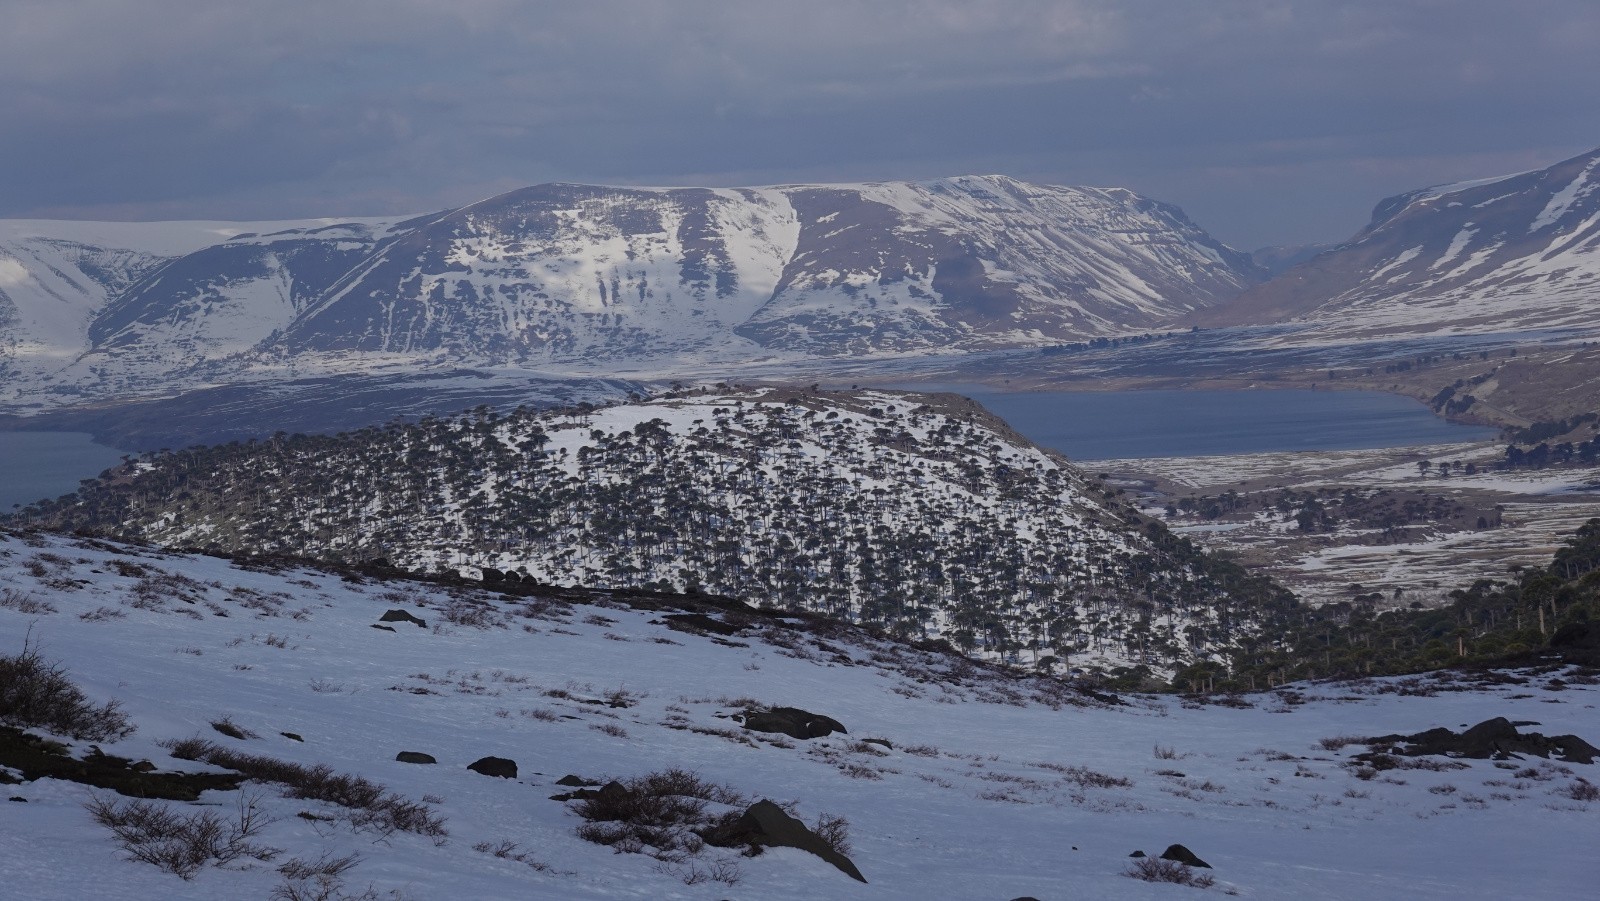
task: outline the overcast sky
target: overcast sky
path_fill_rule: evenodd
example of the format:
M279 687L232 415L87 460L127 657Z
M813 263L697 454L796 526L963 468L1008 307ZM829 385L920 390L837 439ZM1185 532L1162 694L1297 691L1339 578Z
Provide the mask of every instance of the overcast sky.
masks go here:
M1239 247L1343 240L1362 225L1379 197L1422 185L1537 168L1600 145L1600 1L1582 0L796 0L568 0L7 0L0 8L0 216L75 218L284 218L432 211L538 181L727 185L923 178L992 171L1043 182L1125 186L1184 207L1202 226Z

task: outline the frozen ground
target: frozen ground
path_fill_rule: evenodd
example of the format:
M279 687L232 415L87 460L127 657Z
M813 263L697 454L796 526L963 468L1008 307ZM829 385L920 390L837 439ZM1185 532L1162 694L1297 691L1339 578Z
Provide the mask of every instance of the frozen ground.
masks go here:
M290 859L360 853L347 892L404 898L1189 898L1194 891L1230 892L1246 898L1371 899L1574 898L1588 896L1599 878L1600 803L1571 797L1580 779L1599 780L1595 767L1534 759L1501 762L1428 758L1439 767L1360 773L1349 757L1363 748L1322 739L1462 727L1497 715L1600 741L1596 687L1565 670L1477 681L1449 677L1307 685L1246 697L1242 706L1204 706L1159 697L1101 703L1059 685L967 666L840 628L825 633L770 626L725 637L667 629L663 612L592 604L530 602L461 588L343 578L318 571L245 569L221 558L189 557L49 536L0 535L0 653L17 653L26 638L63 663L94 700L120 699L139 728L104 750L135 759L147 758L162 769L198 768L172 758L159 742L201 736L242 751L361 774L413 800L424 800L448 822L442 841L404 833L378 834L338 818L342 810L320 802L288 800L269 786L257 787L272 819L260 841L283 850L252 869L203 869L191 883L125 857L83 808L93 793L80 784L50 780L7 786L0 793L27 800L0 804L0 880L19 899L266 899L284 881L275 868ZM697 863L665 864L643 854L618 854L577 837L571 805L549 799L568 773L594 778L628 777L676 766L695 770L750 797L790 801L811 822L822 812L845 816L866 885L808 854L777 848L752 859L709 850ZM805 741L745 732L725 717L748 700L798 706L840 719L850 733ZM1215 866L1211 890L1146 883L1123 876L1132 851L1183 843ZM737 883L686 883L685 876L721 853L737 870ZM518 762L517 781L478 776L465 765L487 754ZM473 849L512 841L543 869ZM372 629L380 613L405 608L429 622ZM236 809L235 793L208 792L201 802L226 815ZM260 737L236 740L212 731L223 717ZM438 758L437 766L395 763L395 753L420 750Z

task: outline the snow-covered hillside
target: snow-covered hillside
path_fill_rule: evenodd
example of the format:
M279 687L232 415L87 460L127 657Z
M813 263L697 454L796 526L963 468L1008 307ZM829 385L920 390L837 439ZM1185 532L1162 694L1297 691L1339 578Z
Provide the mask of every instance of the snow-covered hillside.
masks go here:
M1407 335L1443 335L1561 328L1600 333L1600 149L1540 170L1419 190L1384 200L1374 211L1372 223L1350 241L1319 255L1199 318L1208 323L1249 324L1293 320L1309 327L1298 335L1334 339Z
M1460 728L1502 716L1526 732L1600 738L1594 680L1568 669L1302 684L1213 704L1169 698L1094 696L1053 680L1023 678L800 617L735 615L689 599L560 591L550 598L163 552L42 534L0 534L0 655L18 655L26 640L98 702L119 700L137 731L120 741L60 740L57 753L115 768L103 755L151 763L150 780L175 772L228 772L171 753L244 756L275 774L360 777L443 830L394 828L359 802L294 798L276 781L204 792L198 804L151 800L148 807L237 825L242 800L254 818L244 843L265 858L203 863L188 881L128 856L85 805L129 811L138 801L62 778L19 779L19 766L1 766L0 877L8 897L33 899L258 899L317 896L293 867L355 856L325 897L432 899L703 899L1160 898L1477 899L1588 897L1600 874L1592 849L1600 807L1593 764L1530 756L1504 760L1392 755L1360 761L1361 737ZM580 837L582 803L554 800L568 774L594 782L686 769L741 796L707 803L708 813L734 812L761 797L788 803L805 823L842 816L862 884L811 853L779 846L753 857L710 844L670 854L644 843L623 854ZM765 705L797 707L835 719L849 731L806 740L746 729L731 716ZM1212 866L1179 874L1216 880L1205 890L1128 878L1135 849L1154 855L1179 842ZM515 762L516 778L489 778L466 767L487 755ZM39 749L0 731L0 754ZM430 755L433 765L397 762L405 751ZM381 619L399 609L427 624Z
M946 638L963 647L1026 665L1150 666L1164 672L1220 652L1270 611L1294 605L1280 590L1201 555L1062 459L1017 436L964 397L899 393L720 390L675 392L638 403L424 422L327 437L280 439L146 456L70 497L24 510L19 520L65 530L84 529L179 547L217 547L235 552L282 553L355 562L383 557L412 571L515 570L541 583L701 590L879 625L900 635Z
M1125 190L1031 185L1000 176L971 176L931 181L738 189L620 188L557 184L525 188L453 210L409 219L234 224L234 236L175 249L173 234L195 235L189 224L125 225L94 253L131 256L140 264L114 280L50 289L72 308L70 327L54 328L48 348L35 348L45 295L6 286L41 284L60 266L0 245L0 289L17 310L0 321L22 379L11 380L0 402L37 404L43 396L106 396L238 380L414 367L515 365L589 374L627 367L684 373L701 364L1034 346L1147 330L1232 297L1265 275L1248 257L1214 240L1176 209Z

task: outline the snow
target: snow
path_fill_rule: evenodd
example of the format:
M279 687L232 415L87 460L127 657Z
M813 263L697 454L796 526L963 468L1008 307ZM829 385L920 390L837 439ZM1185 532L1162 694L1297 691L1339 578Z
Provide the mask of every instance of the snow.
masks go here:
M157 742L197 734L245 751L364 775L413 800L432 796L451 833L445 842L304 820L297 813L337 814L338 808L259 790L273 822L260 837L288 858L359 852L350 890L402 891L405 898L817 898L897 899L1019 897L1169 898L1186 891L1124 878L1128 852L1182 842L1213 864L1220 888L1257 898L1482 899L1585 896L1600 873L1591 854L1597 804L1564 799L1558 792L1589 768L1524 761L1540 778L1519 780L1487 760L1450 771L1396 770L1363 782L1343 762L1358 746L1330 753L1320 739L1460 726L1498 715L1539 722L1545 734L1600 733L1594 685L1547 690L1544 676L1519 685L1477 687L1397 678L1249 696L1249 709L1181 706L1175 698L1128 698L1128 707L1051 707L1024 682L984 675L919 682L918 669L938 662L868 640L830 640L851 666L799 639L792 650L743 633L733 646L657 626L658 612L587 606L525 619L512 601L484 596L509 627L479 629L443 621L446 591L421 584L353 582L315 571L247 572L226 562L50 537L0 537L7 583L59 611L33 616L0 606L0 629L18 643L25 630L96 699L121 699L140 730L105 751L184 770ZM676 765L754 796L796 801L808 822L824 811L848 818L862 885L811 856L787 849L735 860L741 883L685 885L673 867L580 841L568 806L548 799L559 776L628 777ZM0 805L0 873L12 898L261 899L281 880L271 867L204 870L191 884L124 858L81 806L92 793L80 785L44 780L6 788L29 802ZM736 696L814 709L843 721L851 734L803 742L748 744L668 725L728 730ZM167 572L195 582L138 608L140 577L117 571L117 563L152 567L145 584L174 585ZM551 870L542 872L472 850L474 843L513 840ZM494 780L465 771L464 764L489 753L518 760L519 780ZM385 632L368 627L384 609L402 606L438 625ZM619 711L546 694L553 689L588 698L619 689L637 695L637 705ZM1076 766L1133 783L1127 787L1078 785L1059 767ZM223 716L261 736L240 742L218 736L208 724ZM399 749L433 753L437 767L395 763ZM863 736L892 741L884 757L856 749ZM203 801L226 815L232 794L212 792ZM92 622L79 616L105 606L123 616ZM29 560L50 571L43 580L28 573Z
M1467 223L1454 237L1444 253L1432 264L1431 269L1439 269L1457 257L1469 244L1474 236L1478 233L1478 229L1471 228L1472 223Z
M1600 162L1600 156L1586 166L1564 187L1553 195L1541 212L1529 227L1530 234L1556 223L1573 203L1594 190L1594 184L1590 183L1589 177Z

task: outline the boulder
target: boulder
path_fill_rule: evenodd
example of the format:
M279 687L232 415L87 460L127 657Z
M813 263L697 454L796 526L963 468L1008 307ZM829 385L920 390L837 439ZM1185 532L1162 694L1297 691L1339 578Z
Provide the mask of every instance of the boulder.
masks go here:
M744 845L755 847L793 847L815 855L834 866L847 875L863 883L867 881L853 862L830 846L800 820L789 815L776 803L763 799L753 804L733 822L706 837L709 843L725 847Z
M791 707L777 707L764 710L752 710L744 712L741 723L748 730L780 733L801 740L823 737L835 732L848 734L848 730L836 720L826 716Z
M1194 867L1207 868L1212 868L1210 864L1201 859L1185 846L1181 844L1172 844L1160 855L1161 859L1173 861Z
M395 608L387 611L379 618L381 622L407 622L412 623L420 627L426 628L426 624L425 620L421 619L402 609Z
M416 764L436 764L437 760L431 755L422 752L408 751L401 751L396 756L396 761L405 763Z
M516 762L510 759L491 756L486 756L468 765L468 769L483 775L496 777L513 779L517 778L518 771Z
M1565 762L1591 764L1600 753L1599 749L1575 735L1549 737L1539 733L1520 733L1515 724L1503 717L1496 717L1473 726L1458 734L1446 728L1438 727L1408 736L1390 735L1373 738L1369 742L1375 746L1384 746L1388 752L1409 756L1441 755L1474 759L1505 759L1520 755L1530 755L1548 759L1553 756ZM1371 759L1374 753L1356 755L1357 760Z
M568 774L557 780L555 784L570 787L588 787L600 785L601 783L585 779L576 775Z

